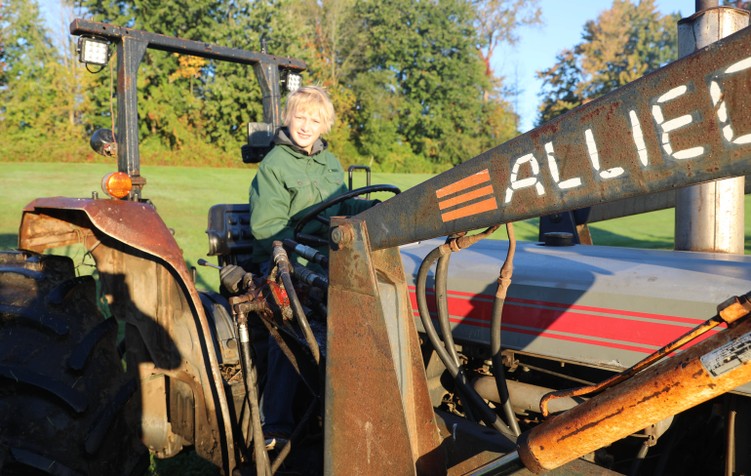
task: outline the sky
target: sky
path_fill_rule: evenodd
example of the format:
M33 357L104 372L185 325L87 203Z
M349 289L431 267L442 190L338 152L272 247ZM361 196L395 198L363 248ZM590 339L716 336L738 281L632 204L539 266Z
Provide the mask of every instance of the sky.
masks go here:
M505 85L516 86L521 92L514 105L520 117L520 132L525 133L533 127L539 102L538 94L542 83L534 77L536 72L554 66L557 53L564 49L570 49L580 42L584 24L589 20L595 20L601 12L610 8L613 2L609 0L540 0L544 25L536 27L525 27L519 31L520 41L513 49L498 47L491 62L491 66L496 75L505 76ZM695 0L657 0L655 4L661 13L666 14L678 12L684 18L694 13Z
M557 53L566 48L571 48L580 42L582 30L586 21L595 20L602 11L609 9L612 4L612 0L540 0L544 25L536 27L522 28L519 32L520 41L514 48L498 47L490 64L497 75L504 76L506 85L515 85L520 91L520 95L515 101L514 107L520 116L520 132L524 133L531 129L534 122L539 101L538 94L542 83L534 77L536 72L554 66ZM689 16L694 12L695 0L656 0L657 9L664 14L679 12L683 18ZM60 15L59 0L39 0L40 8L52 27L57 26L61 20Z

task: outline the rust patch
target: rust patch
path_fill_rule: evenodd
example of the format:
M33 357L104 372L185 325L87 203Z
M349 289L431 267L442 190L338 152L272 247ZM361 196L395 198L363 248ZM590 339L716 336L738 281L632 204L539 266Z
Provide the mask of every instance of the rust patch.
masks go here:
M664 387L660 390L644 397L631 406L636 406L643 403L647 402L651 400L669 392L673 389L680 386L680 382L675 382L672 384Z
M601 423L611 419L617 416L623 411L623 406L614 412L607 415L600 419L593 421L575 429L574 431L568 433L561 436L557 439L557 442L563 442L567 439L572 437L589 429L600 425Z

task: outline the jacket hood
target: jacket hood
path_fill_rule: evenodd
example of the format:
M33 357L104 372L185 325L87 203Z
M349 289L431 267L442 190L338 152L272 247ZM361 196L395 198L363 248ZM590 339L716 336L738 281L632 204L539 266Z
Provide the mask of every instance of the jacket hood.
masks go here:
M291 138L287 127L283 127L278 129L273 141L275 145L284 145L289 147L299 154L313 156L318 154L327 149L328 145L327 141L319 137L313 145L310 154L305 150L299 147Z

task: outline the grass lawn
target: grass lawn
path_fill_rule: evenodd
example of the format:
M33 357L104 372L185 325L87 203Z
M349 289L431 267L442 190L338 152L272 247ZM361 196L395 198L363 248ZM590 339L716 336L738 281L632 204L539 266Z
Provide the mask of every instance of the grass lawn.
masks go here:
M198 168L147 166L141 170L147 181L143 196L152 200L167 226L174 230L176 239L183 250L186 262L193 267L199 258L205 258L208 247L206 233L208 209L214 204L247 202L249 184L255 172L255 168ZM0 181L0 249L17 247L17 234L22 208L36 197L54 196L89 197L95 192L100 192L100 180L104 174L115 169L115 165L59 163L27 163L8 162L0 163L3 171ZM590 226L595 244L668 249L673 248L673 213L671 209L594 224ZM428 174L383 174L373 173L372 184L384 183L393 184L405 190L430 178ZM218 273L212 268L198 267L197 284L200 289L218 289ZM519 240L537 241L537 219L515 224L516 235ZM355 174L354 187L365 185L364 174ZM506 239L504 228L495 233L494 238ZM751 220L746 221L746 237L751 236ZM388 198L390 194L383 193L379 198ZM751 203L746 204L747 211L751 209Z

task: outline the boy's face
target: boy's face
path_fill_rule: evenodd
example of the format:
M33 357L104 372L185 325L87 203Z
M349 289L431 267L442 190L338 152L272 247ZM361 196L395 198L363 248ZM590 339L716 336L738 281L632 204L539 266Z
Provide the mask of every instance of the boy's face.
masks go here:
M295 143L299 147L310 153L313 145L320 136L324 126L323 122L320 115L317 111L303 110L296 110L292 116L288 125L291 138Z

